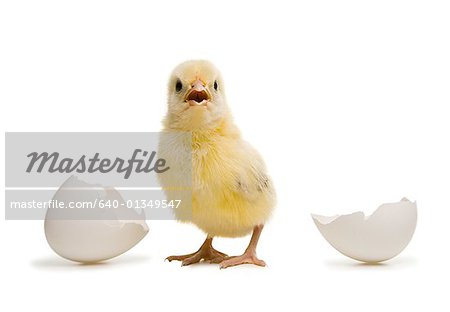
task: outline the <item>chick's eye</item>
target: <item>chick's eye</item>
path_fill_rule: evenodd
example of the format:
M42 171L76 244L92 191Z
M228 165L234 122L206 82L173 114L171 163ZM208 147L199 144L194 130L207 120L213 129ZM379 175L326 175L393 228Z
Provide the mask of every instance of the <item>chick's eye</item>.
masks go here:
M214 81L214 88L217 92L218 89L218 85L217 81L218 80Z
M175 87L176 91L176 92L180 92L183 86L180 80L177 80Z

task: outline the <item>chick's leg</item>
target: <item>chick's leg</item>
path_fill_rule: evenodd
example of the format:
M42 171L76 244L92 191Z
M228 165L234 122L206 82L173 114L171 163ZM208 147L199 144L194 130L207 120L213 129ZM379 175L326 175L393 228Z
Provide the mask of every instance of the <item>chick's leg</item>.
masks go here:
M200 262L201 260L211 263L219 263L228 256L221 252L220 252L213 248L212 243L213 238L208 236L205 241L197 252L185 255L175 256L170 256L165 259L170 262L174 260L178 261L182 261L182 266L184 266Z
M256 250L257 244L263 228L263 225L259 225L254 227L253 233L249 244L247 248L244 253L240 256L231 257L224 260L219 264L221 269L227 268L233 266L244 264L254 264L260 266L266 266L264 261L257 258L256 254Z

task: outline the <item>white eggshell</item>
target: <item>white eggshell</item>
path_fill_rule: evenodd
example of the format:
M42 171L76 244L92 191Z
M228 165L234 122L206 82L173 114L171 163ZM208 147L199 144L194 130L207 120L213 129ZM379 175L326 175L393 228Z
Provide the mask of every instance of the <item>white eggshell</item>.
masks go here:
M74 261L86 263L103 261L117 256L125 252L137 244L148 232L148 227L145 221L145 216L138 213L132 209L128 209L125 205L106 211L101 209L86 211L96 220L74 220L74 213L78 213L82 218L84 212L75 212L69 209L48 209L44 225L46 238L51 248L62 257ZM92 201L96 198L106 200L110 199L124 203L123 199L114 188L103 188L98 185L93 185L83 182L72 175L59 189L54 196L53 200L66 201ZM119 219L126 216L126 220Z
M365 216L363 212L358 212L347 215L328 217L316 215L312 215L314 221L317 227L323 236L336 250L349 257L364 262L373 263L385 261L394 257L404 250L412 238L416 227L417 219L417 208L416 203L404 198L400 202L394 203L382 204L371 216Z

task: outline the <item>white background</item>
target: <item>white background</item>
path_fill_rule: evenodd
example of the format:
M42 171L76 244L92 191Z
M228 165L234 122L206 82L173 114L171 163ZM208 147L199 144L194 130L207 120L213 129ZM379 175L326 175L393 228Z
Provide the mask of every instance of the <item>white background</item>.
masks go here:
M0 259L1 310L79 311L84 310L158 311L162 309L187 311L277 308L289 306L291 310L364 311L396 310L449 311L448 290L449 264L450 113L450 9L447 1L280 1L213 4L208 1L0 1L0 122L3 131L159 131L165 108L167 79L173 67L185 59L204 58L214 61L224 75L229 103L245 138L258 148L263 155L276 185L279 200L275 215L262 234L258 255L268 263L268 268L244 266L221 270L215 265L204 264L181 268L178 263L162 261L167 255L196 251L205 236L193 226L170 221L149 221L150 231L147 237L128 253L104 264L87 266L67 262L52 252L45 241L42 221L0 221L1 254ZM419 222L413 241L400 256L380 266L361 265L339 254L326 243L311 220L309 213L335 214L362 210L369 213L382 203L400 200L404 196L419 203ZM219 239L214 242L217 248L230 254L241 254L248 242L247 238Z

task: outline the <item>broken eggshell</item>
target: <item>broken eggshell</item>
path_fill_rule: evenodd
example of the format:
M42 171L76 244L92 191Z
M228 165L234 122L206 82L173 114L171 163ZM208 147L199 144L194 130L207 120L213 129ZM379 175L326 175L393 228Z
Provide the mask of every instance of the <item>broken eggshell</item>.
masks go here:
M49 208L47 211L44 226L46 238L49 245L58 255L69 260L85 263L99 262L113 258L129 250L145 237L149 230L143 213L139 214L136 210L127 208L121 195L113 188L104 188L99 185L89 184L73 176L66 180L54 195L53 200L63 202L91 202L105 200L115 201L119 204L117 208L107 210L99 208L83 209L67 209Z
M372 215L365 216L363 212L358 212L346 215L340 215L329 217L311 214L317 227L323 236L336 250L345 255L356 260L369 263L375 263L388 260L396 256L404 250L411 240L415 230L417 221L417 204L405 198L399 202L395 203L382 204Z

